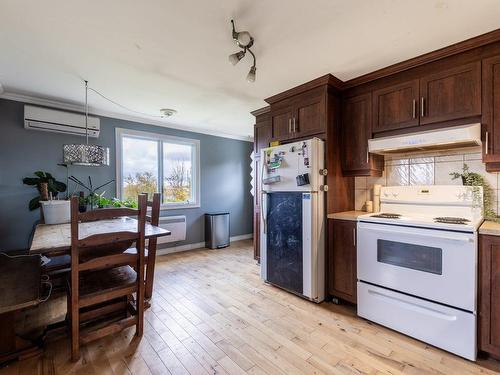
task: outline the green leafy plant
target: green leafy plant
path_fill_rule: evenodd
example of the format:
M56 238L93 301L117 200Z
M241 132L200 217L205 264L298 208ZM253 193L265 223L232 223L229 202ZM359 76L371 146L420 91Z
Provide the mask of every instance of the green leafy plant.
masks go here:
M492 205L494 201L494 190L485 178L481 174L474 172L470 172L468 164L463 163L462 173L456 172L449 173L453 180L461 178L464 186L478 187L482 187L483 193L482 201L483 203L483 213L485 217L490 220L497 220L498 218L492 208ZM481 200L480 189L473 189L473 199L476 204L481 205Z
M120 207L133 208L137 208L138 206L136 202L129 199L125 200L119 200L118 198L114 198L110 199L103 197L99 197L98 206L99 208L110 207Z
M114 207L120 207L133 208L137 208L138 206L137 202L134 201L130 199L122 200L117 199L119 198L113 198L112 201L111 205Z
M54 199L60 193L65 192L67 188L66 184L62 182L56 180L50 173L41 171L37 171L33 174L37 177L26 177L23 179L23 183L30 186L35 186L40 194L29 201L29 210L32 211L40 207L40 203L41 183L47 183L49 195L51 192Z

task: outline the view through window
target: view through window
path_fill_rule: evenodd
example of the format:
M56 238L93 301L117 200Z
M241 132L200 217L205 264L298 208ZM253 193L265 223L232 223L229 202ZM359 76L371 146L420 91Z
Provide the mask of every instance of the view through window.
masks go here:
M156 192L162 192L162 204L168 207L180 207L199 206L198 166L199 154L199 141L194 140L119 129L117 133L117 162L119 185L119 190L122 199L128 199L136 201L138 194L145 192L149 194Z

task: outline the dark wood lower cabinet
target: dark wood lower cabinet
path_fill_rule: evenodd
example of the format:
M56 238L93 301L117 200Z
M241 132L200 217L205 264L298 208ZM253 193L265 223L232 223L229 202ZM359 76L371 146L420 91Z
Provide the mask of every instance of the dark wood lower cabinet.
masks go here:
M260 209L258 210L254 210L254 233L253 237L254 253L254 259L258 261L260 264Z
M490 354L490 355L500 360L500 236L480 235L479 240L479 285L478 289L479 293L479 336L478 341L479 349Z
M356 284L357 280L356 264L357 260L356 255L356 221L329 219L328 224L328 290L330 295L334 296L353 303L357 302Z

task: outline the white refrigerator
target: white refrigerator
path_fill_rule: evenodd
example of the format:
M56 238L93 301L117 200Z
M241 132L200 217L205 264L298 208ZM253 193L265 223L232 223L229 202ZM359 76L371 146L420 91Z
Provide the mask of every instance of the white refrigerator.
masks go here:
M325 295L325 233L326 227L324 206L325 202L324 193L327 189L325 182L326 170L324 166L325 153L323 141L316 138L263 149L261 156L262 163L261 176L261 223L260 227L261 271L261 278L267 282L315 302L323 302Z

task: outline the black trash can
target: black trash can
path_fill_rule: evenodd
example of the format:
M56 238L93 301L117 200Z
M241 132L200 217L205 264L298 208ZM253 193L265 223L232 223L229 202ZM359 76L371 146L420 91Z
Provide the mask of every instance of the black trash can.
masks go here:
M225 212L220 213L205 213L205 234L206 242L205 247L212 249L217 249L226 247L230 245L230 235L229 237L230 230L229 217L229 213Z

